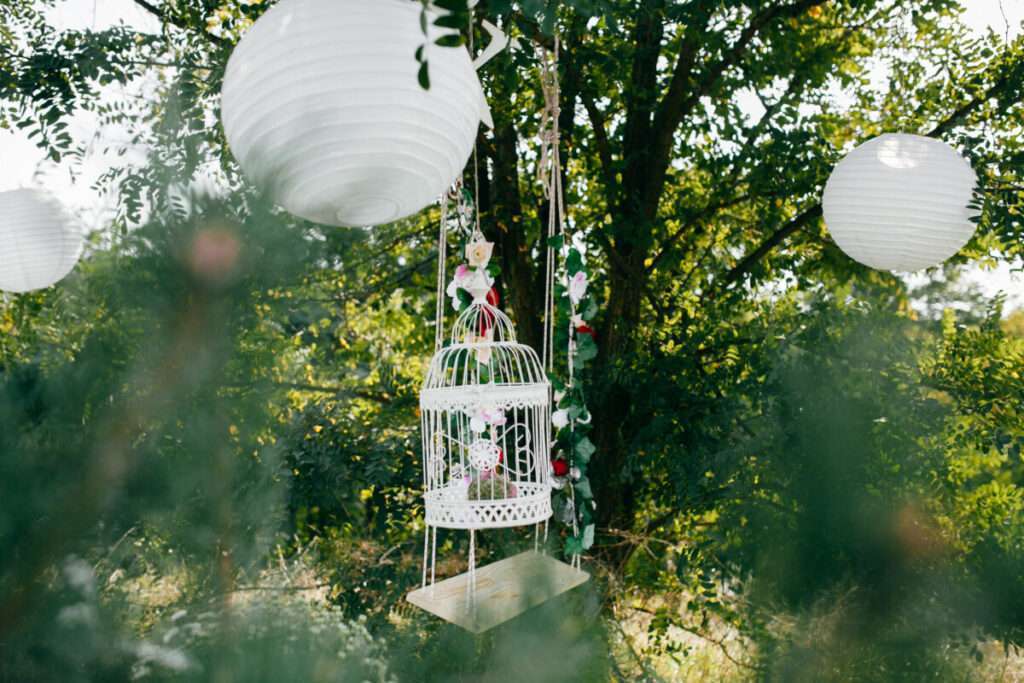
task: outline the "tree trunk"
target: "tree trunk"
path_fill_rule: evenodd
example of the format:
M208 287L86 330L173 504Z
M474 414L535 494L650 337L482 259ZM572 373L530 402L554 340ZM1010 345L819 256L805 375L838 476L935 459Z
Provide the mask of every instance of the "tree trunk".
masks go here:
M636 510L635 487L627 470L630 445L639 426L629 422L636 387L629 382L627 360L636 353L635 331L640 324L644 283L620 269L611 269L609 276L609 294L606 312L605 334L595 368L592 407L594 418L593 439L598 452L591 465L591 478L594 485L598 525L604 527L631 528ZM643 250L631 250L623 264L641 273Z

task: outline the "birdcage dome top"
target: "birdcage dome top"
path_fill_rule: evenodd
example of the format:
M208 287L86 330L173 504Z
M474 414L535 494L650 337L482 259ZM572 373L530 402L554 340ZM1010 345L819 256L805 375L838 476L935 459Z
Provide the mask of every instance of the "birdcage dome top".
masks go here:
M428 369L420 397L421 407L429 409L470 410L483 405L503 410L547 403L550 399L550 385L536 352L528 346L518 343L512 322L501 310L485 301L474 300L461 314L455 324L449 344L435 354Z

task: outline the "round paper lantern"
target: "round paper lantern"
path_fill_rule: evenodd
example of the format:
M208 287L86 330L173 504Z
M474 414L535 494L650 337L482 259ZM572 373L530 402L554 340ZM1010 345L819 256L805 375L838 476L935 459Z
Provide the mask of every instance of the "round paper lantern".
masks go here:
M853 259L876 269L910 272L938 265L958 252L974 233L976 225L969 220L978 213L968 206L978 179L967 161L945 142L921 136L905 134L884 134L855 147L836 167L825 185L822 203L826 224L837 245Z
M0 193L0 290L19 293L46 288L63 279L74 267L80 257L83 238L80 224L52 195L38 190L20 189Z
M324 225L365 226L390 222L414 214L438 199L462 171L472 150L481 119L489 118L481 86L466 48L439 47L433 41L442 34L431 24L425 37L420 24L421 3L410 0L282 0L256 22L238 44L228 62L222 92L222 120L229 145L245 174L292 214ZM425 90L418 84L416 50L426 43L424 58L429 62L430 88Z

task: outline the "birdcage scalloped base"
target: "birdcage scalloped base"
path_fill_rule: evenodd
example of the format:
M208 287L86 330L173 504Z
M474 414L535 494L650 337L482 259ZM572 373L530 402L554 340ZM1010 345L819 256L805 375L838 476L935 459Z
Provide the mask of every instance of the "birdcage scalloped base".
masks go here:
M426 525L435 527L457 529L503 528L529 525L544 521L552 516L550 485L544 484L523 484L516 484L518 493L517 497L486 500L466 500L464 491L448 486L425 493Z

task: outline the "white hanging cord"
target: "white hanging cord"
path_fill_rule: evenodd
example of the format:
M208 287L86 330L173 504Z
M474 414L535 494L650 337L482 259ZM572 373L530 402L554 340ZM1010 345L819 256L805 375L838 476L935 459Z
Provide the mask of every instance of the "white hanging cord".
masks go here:
M476 561L475 529L470 529L469 565L468 572L467 592L469 597L468 603L471 605L475 597L476 585Z
M545 103L540 126L541 147L538 169L539 178L544 185L545 195L549 203L548 228L547 232L549 241L546 269L546 291L543 362L549 373L553 371L556 310L554 292L557 252L549 243L555 236L561 237L563 249L566 241L564 194L560 153L560 87L558 75L558 66L560 42L556 34L553 49L549 51L541 47L538 54L541 67L541 82ZM575 330L573 323L577 313L575 305L570 297L570 314L568 323L567 374L567 388L571 389L575 382L573 355L575 344ZM579 537L578 511L576 505L574 486L570 483L568 488L572 518L572 530L575 537ZM581 569L581 558L578 553L572 556L572 566ZM569 452L570 473L575 469L573 452ZM569 290L569 276L566 269L564 276L564 289ZM574 432L575 421L570 419L570 434Z
M436 297L437 295L435 333L435 353L442 349L444 338L444 320L446 292L447 229L449 210L450 192L441 198L441 217L438 241L438 275Z
M430 582L431 587L435 585L436 563L437 532L437 527L432 527L431 559Z
M554 282L556 271L557 252L549 243L557 235L564 236L564 205L561 194L560 125L560 89L558 79L559 40L556 35L553 51L549 51L542 47L537 50L541 68L541 83L545 104L541 114L540 130L541 144L538 166L538 175L549 203L548 227L547 234L548 246L546 263L544 321L544 333L542 361L549 373L553 371L554 361L554 323L555 319Z
M474 138L473 151L472 155L473 161L474 203L473 209L474 219L474 225L472 234L469 242L483 241L484 237L480 225L480 188L478 154L478 136ZM475 599L476 583L476 552L475 529L470 529L469 566L469 579L467 586L469 597L468 604L472 605ZM469 52L472 57L474 50L474 11L470 6L468 31L469 37Z
M473 161L474 183L474 209L475 223L470 242L485 240L480 226L480 190L478 154L478 137L479 131L475 132L472 156ZM468 35L469 51L471 58L474 52L474 12L472 7L469 8L469 22Z
M429 555L429 545L430 527L425 525L424 549L423 556L423 563L422 582L421 587L425 588L427 584L427 574Z

